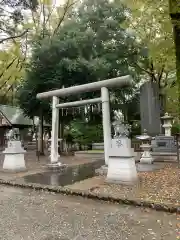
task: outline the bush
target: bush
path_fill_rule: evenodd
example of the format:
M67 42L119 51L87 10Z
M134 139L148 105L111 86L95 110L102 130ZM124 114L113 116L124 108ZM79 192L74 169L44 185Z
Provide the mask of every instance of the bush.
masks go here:
M140 121L134 121L131 126L130 138L134 138L138 135L141 135L141 128Z
M176 123L175 122L172 126L172 130L170 131L172 131L172 135L175 135L176 133L180 133L180 124Z
M70 138L69 136L71 136L73 142L78 143L82 145L90 145L95 142L102 142L103 140L103 129L102 124L91 125L88 123L81 121L73 121L70 125L69 130L68 128L68 133L65 134Z

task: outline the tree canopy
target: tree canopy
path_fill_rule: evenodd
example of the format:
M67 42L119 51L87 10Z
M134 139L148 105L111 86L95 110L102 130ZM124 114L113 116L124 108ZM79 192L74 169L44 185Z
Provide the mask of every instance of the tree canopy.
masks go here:
M135 80L139 81L138 74L138 70L133 67L133 63L140 58L144 58L142 49L135 40L135 36L131 35L121 26L126 19L125 12L126 9L124 5L119 5L119 1L110 2L107 0L93 0L90 2L86 0L70 14L68 19L54 37L43 39L40 47L37 45L35 46L31 60L26 70L26 76L19 91L20 100L19 103L26 113L31 116L39 111L40 107L44 106L47 112L47 104L45 107L40 101L36 99L36 93L46 91L53 89L86 83L119 76L129 74L133 75ZM87 97L93 97L94 93L84 95ZM71 100L74 98L70 97L67 99ZM75 97L80 99L80 96Z
M5 96L8 96L11 104L16 102L11 101L14 97L16 90L20 80L24 78L25 66L31 56L32 44L35 40L41 39L47 36L52 36L60 27L66 17L67 14L71 9L74 4L74 2L70 0L67 0L62 4L57 5L53 0L45 0L41 1L35 0L30 1L22 0L21 1L3 0L0 9L0 31L1 35L0 40L1 47L0 54L0 64L1 68L0 75L1 103L5 103Z
M131 30L135 33L141 43L147 48L148 52L148 57L147 66L143 67L139 63L139 67L144 70L144 72L150 80L158 83L160 87L164 88L169 84L168 79L169 74L175 69L175 50L173 42L173 31L169 15L169 10L168 1L166 0L154 1L156 0L127 0L123 2L125 2L129 8L129 11L127 24Z

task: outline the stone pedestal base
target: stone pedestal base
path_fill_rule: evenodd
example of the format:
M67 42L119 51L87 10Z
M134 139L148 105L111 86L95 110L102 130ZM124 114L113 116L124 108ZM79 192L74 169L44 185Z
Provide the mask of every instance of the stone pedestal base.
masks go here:
M10 141L8 142L8 146L3 153L5 154L3 165L3 170L12 172L16 172L25 171L26 169L24 155L25 151L26 152L21 146L21 142L16 140L12 141Z
M111 183L116 183L121 184L132 185L136 183L138 179L137 174L134 157L109 157L109 161L107 177L106 182Z
M99 168L95 170L96 175L101 176L107 176L108 166L106 165L104 165Z
M5 156L3 166L3 170L8 171L16 172L25 171L26 169L24 157L24 154L22 153L18 153L20 154L5 154Z
M109 155L108 170L106 182L111 183L125 184L130 185L135 184L138 178L135 164L134 151L131 147L131 140L126 137L122 137L118 139L112 139L112 146L109 150Z
M142 155L140 159L140 163L148 164L152 164L153 162L154 161L152 157L151 153L150 149L151 151L151 145L147 144L143 144L139 147L141 147L143 151Z
M66 164L62 164L61 162L59 162L55 163L47 164L46 166L49 171L56 172L61 172L65 170L67 166Z
M153 160L152 156L143 156L143 154L140 160L140 163L143 164L153 164L154 158Z
M167 152L168 153L175 153L177 152L177 148L175 143L175 139L174 136L168 136L158 135L160 136L156 136L154 140L151 141L152 146L152 150L155 154L156 152L159 153L163 153L161 152L165 153Z
M55 162L57 163L53 163L47 164L47 167L51 169L58 168L62 166L62 163L60 162Z

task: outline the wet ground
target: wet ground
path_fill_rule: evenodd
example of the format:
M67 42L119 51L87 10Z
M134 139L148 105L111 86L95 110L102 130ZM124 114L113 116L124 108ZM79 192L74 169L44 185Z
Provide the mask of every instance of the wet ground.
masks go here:
M89 171L87 166L84 166L84 170L83 167L79 169L68 168L67 171L63 172L58 172L50 171L27 175L23 178L24 181L28 183L36 183L48 185L59 186L63 186L70 185L88 178L91 178L95 176L95 171L89 167ZM156 164L142 164L138 163L137 165L136 163L137 171L140 172L150 172L164 168L163 164L154 163Z
M95 175L90 171L89 173L85 174L84 174L80 172L76 172L69 168L67 172L66 170L66 173L60 173L51 171L47 172L39 173L31 175L28 175L23 178L25 182L30 183L38 183L48 185L58 186L62 186L69 185L82 180L93 177Z
M59 194L55 194L43 192L38 192L17 188L10 188L0 185L0 239L5 240L77 240L138 240L142 239L149 240L155 239L160 240L171 240L178 239L178 216L175 214L170 214L162 212L157 212L152 210L144 209L121 205L115 205L102 202L89 200L76 197L63 196Z
M3 167L4 155L2 154L0 154L0 178L6 180L10 180L22 177L22 178L28 175L32 175L39 174L43 172L47 171L47 164L49 164L50 163L49 154L45 153L47 154L44 156L40 156L39 162L36 156L36 152L34 151L28 151L25 155L25 159L27 171L25 172L14 173L12 172L5 172L3 171ZM97 161L97 159L91 158L83 158L72 156L61 156L60 160L61 160L62 163L67 165L70 166L81 166L85 164L92 163ZM88 176L92 176L91 172Z

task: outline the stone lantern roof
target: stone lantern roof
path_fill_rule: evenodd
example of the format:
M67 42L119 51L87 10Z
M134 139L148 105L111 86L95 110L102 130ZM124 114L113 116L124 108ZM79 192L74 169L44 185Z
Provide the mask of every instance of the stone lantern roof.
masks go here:
M174 118L172 116L168 115L167 111L164 116L160 118L163 120L172 120Z

